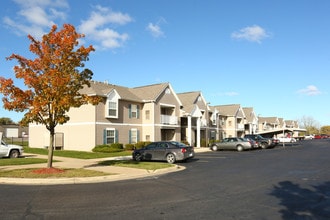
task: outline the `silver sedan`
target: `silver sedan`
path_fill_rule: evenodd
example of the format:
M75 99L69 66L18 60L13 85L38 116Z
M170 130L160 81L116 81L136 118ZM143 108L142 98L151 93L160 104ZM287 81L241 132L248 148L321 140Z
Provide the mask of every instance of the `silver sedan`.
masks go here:
M232 137L228 138L224 138L221 142L216 142L212 144L211 143L210 149L214 151L221 150L235 150L239 151L248 150L252 149L253 147L251 143L248 139L244 138Z

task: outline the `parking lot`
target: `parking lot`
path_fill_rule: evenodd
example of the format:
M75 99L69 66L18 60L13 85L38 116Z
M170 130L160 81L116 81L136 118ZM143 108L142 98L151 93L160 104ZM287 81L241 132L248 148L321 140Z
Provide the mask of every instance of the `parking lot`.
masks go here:
M0 189L2 206L0 210L4 219L19 219L37 216L44 219L70 219L74 218L85 219L130 219L133 215L135 219L330 219L330 159L330 140L312 140L298 142L284 147L278 146L272 149L245 151L241 152L233 151L210 151L197 154L195 158L189 162L180 164L186 166L185 170L178 172L146 178L142 178L124 181L104 183L45 186L28 186L2 185Z

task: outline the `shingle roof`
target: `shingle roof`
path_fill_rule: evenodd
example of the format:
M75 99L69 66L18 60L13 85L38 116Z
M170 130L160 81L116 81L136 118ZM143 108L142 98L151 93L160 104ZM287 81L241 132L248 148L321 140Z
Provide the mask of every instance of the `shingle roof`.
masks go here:
M245 114L246 118L246 119L248 122L252 122L253 121L253 117L254 113L253 115L254 112L252 107L244 107L242 108Z
M279 123L279 121L277 117L259 117L259 121L264 121L270 124L275 124Z
M235 116L237 112L240 107L240 104L231 104L227 105L223 105L213 106L219 110L220 115L231 116Z
M112 90L116 90L121 98L121 99L134 101L139 102L152 101L156 101L161 94L169 85L169 83L163 83L132 88L131 88L115 85L104 82L91 81L91 86L89 87L85 86L80 92L84 94L93 95L103 96L107 96Z
M191 113L194 109L197 98L200 96L200 92L198 91L195 91L191 92L181 93L177 94L183 106L182 110L183 110L188 113Z

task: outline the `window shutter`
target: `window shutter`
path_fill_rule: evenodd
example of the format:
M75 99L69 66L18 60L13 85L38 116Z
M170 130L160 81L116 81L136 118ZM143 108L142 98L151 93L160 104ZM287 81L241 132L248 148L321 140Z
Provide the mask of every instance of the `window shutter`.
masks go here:
M129 118L133 117L132 116L132 108L131 110L132 107L130 103L129 105Z
M103 134L103 144L107 144L107 131L108 130L104 129Z
M141 117L140 116L140 107L141 106L137 105L137 118Z
M132 142L131 137L131 130L129 130L129 144L133 143Z
M137 142L141 141L140 140L140 132L141 131L137 130Z
M117 129L115 131L115 139L114 143L118 143L118 141L119 133Z

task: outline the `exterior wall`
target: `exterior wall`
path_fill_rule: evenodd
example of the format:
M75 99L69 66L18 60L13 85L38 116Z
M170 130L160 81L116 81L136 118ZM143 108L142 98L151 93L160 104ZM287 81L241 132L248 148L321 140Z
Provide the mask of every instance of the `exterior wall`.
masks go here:
M63 141L64 145L64 149L69 150L75 150L90 151L95 145L95 106L88 104L89 105L84 105L79 108L71 108L68 114L70 119L66 124L56 126L55 133L64 133L64 139ZM29 129L29 146L37 148L44 148L49 146L49 132L44 125L30 124Z
M143 106L141 114L142 116L142 125L143 123L142 131L140 139L142 141L155 141L155 113L154 109L155 107L154 103L150 102L152 103L147 103ZM149 112L148 114L146 113Z
M155 130L154 141L164 140L164 136L166 136L168 140L169 139L176 141L181 141L180 115L180 105L174 94L170 93L169 94L164 91L159 97L159 98L155 104L154 109L154 120ZM176 121L175 124L166 124L162 123L161 118L162 111L160 110L163 108L171 108L173 112L169 115L168 116L172 117L176 117Z
M236 135L236 118L232 116L228 116L227 120L226 121L226 130L225 128L226 137L235 137Z

